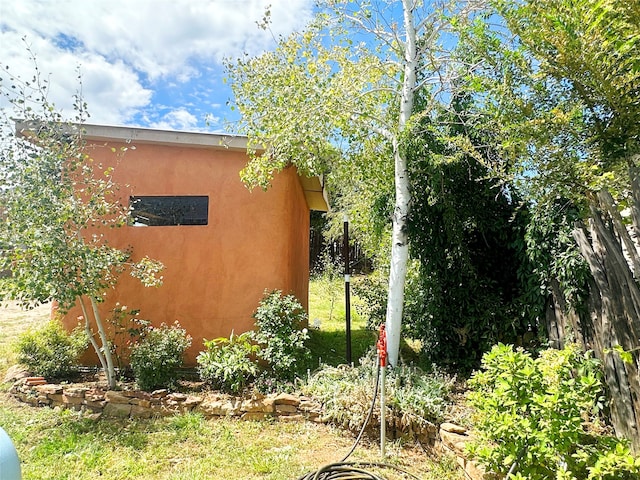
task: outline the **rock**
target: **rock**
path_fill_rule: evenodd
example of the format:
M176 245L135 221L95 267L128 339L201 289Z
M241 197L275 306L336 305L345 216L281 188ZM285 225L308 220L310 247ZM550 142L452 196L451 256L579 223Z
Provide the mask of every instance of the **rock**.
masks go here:
M150 400L145 400L141 399L137 401L137 404L133 404L141 408L143 408L150 409L152 404Z
M107 403L103 410L103 414L106 416L124 418L129 417L131 413L132 406L128 404L116 403Z
M160 390L156 390L151 393L151 398L156 399L162 398L166 397L169 393L168 390L164 389L158 389Z
M26 386L35 386L48 384L44 377L26 377L25 382Z
M24 379L32 375L24 366L20 365L14 365L8 369L5 375L3 382L6 383L12 383L18 380Z
M153 412L150 408L146 408L138 405L132 405L131 408L130 414L132 417L143 418L150 418L153 416Z
M53 384L45 384L47 385L36 386L36 391L43 395L61 395L63 392L63 388L61 385Z
M83 403L86 407L92 411L97 412L101 412L107 403L107 401L106 400L96 401L85 399Z
M198 406L203 400L201 397L197 396L193 396L189 395L185 401L183 403L184 407L190 408L194 408Z
M297 407L300 403L300 397L286 393L282 393L277 395L275 399L275 405L291 405Z
M240 409L242 412L257 413L259 412L264 413L273 413L273 404L262 400L249 399L249 400L242 401Z
M451 433L461 434L465 434L468 430L466 428L452 423L445 422L440 425L440 429Z
M91 421L95 421L94 422L98 421L102 417L102 413L94 413L90 414L85 414L84 417L85 418Z
M105 399L111 404L129 404L131 398L124 395L117 391L110 390L105 393Z
M99 389L92 389L85 392L85 398L87 401L96 402L101 402L105 400L105 392Z
M464 443L471 439L468 436L450 432L440 429L440 436L441 440L445 447L451 450L457 454L460 453L461 455L464 451Z
M280 414L285 413L283 414L292 413L297 413L298 411L297 407L293 405L287 404L276 404L276 412Z
M202 413L206 416L232 416L240 413L239 403L231 399L215 399L211 400L206 400L197 406L196 410Z
M182 402L186 400L187 399L187 395L182 393L172 393L167 396L168 400L169 399L176 402Z
M66 397L84 398L85 394L88 389L87 388L79 387L66 387L68 388L64 388L63 395L68 396Z
M82 397L72 396L66 395L68 394L63 394L62 396L62 400L65 405L79 405L83 404L84 398Z

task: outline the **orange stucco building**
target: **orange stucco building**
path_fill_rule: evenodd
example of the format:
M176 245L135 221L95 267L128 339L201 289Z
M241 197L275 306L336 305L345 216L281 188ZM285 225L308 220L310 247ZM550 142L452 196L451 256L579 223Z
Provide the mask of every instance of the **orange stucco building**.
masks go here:
M134 224L109 231L109 243L119 248L132 247L134 260L147 256L164 263L162 287L145 287L136 279L123 274L114 292L109 292L104 307L110 309L116 302L140 310L140 317L149 320L154 324L179 322L193 338L193 344L187 353L187 363L192 364L203 347L203 340L246 331L253 327L253 314L265 291L276 289L295 295L306 308L308 304L310 210L328 210L320 178L300 177L294 168L288 168L276 176L270 189L249 191L240 180L239 171L247 164L246 137L92 125L83 125L88 154L95 160L114 167L114 180L122 186L120 193L123 202L131 202ZM72 311L65 317L69 326L76 324L79 311ZM124 155L113 154L123 147L128 148Z

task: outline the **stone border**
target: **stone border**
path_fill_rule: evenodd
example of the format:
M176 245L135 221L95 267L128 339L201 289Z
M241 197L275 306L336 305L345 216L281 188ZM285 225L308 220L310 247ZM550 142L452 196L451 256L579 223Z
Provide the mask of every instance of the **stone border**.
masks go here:
M42 383L35 379L28 381L17 381L8 392L17 399L32 406L43 407L58 407L87 412L97 418L101 416L123 418L146 418L166 416L189 412L200 413L206 418L235 417L244 420L260 420L271 418L283 421L296 421L305 420L322 423L322 409L320 404L305 396L288 394L254 395L250 398L235 397L230 395L211 393L196 395L180 393L171 393L165 389L148 392L137 390L106 390L98 386L65 385Z

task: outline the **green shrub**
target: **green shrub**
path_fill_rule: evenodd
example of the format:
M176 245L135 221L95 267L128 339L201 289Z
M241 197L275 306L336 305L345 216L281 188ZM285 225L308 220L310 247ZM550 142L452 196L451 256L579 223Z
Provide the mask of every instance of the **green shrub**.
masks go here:
M377 371L373 355L361 359L361 365L353 367L348 366L332 367L326 366L315 372L302 387L303 392L321 401L325 417L335 424L351 430L357 430L362 426L373 399ZM442 420L449 404L449 394L453 385L453 379L437 372L427 373L415 367L401 367L387 370L386 395L387 412L386 417L389 422L402 427L421 425L427 422L438 422ZM379 403L377 403L373 415L373 422L379 425L380 413Z
M58 319L53 319L40 328L28 330L19 337L16 344L17 357L19 362L27 367L32 374L51 378L62 378L74 373L77 369L79 357L87 347L88 340L84 331L80 328L76 328L69 334Z
M206 350L198 355L197 360L199 377L213 387L228 393L239 393L250 383L255 379L259 372L259 367L254 357L260 348L251 342L251 332L246 332L240 335L231 334L229 338L220 338L204 342Z
M470 453L484 464L490 471L504 475L514 466L509 478L546 479L625 479L637 478L640 473L640 461L632 457L625 443L607 434L599 415L604 405L603 390L599 365L591 356L580 351L576 345L568 345L562 350L545 350L535 359L523 350L500 344L483 356L482 371L476 372L469 382L470 389L469 402L474 408L474 423L477 430L477 440L469 446Z
M114 362L120 376L124 377L127 372L127 367L130 363L131 350L151 326L150 321L139 318L139 310L135 309L130 309L126 306L122 306L117 302L109 316L105 319L107 323L111 325L109 341Z
M238 393L252 381L257 389L264 392L285 388L295 380L300 370L306 366L310 357L310 351L305 344L308 339L308 333L304 325L308 319L302 305L291 295L283 296L280 290L265 294L254 314L256 330L244 333L238 336L232 334L229 339L219 338L205 344L207 350L198 355L198 370L202 379L217 388L232 393Z
M257 356L264 366L263 378L272 379L278 382L292 382L303 367L307 364L310 357L310 351L305 343L309 338L307 329L303 328L307 321L307 315L302 306L293 295L283 296L281 291L275 290L265 295L254 314L256 330L251 334L251 339L260 346Z
M130 357L131 365L138 386L144 390L173 387L177 380L177 370L183 363L183 357L186 350L191 344L191 337L180 326L177 321L172 327L163 323L159 328L149 327L139 342L132 348Z

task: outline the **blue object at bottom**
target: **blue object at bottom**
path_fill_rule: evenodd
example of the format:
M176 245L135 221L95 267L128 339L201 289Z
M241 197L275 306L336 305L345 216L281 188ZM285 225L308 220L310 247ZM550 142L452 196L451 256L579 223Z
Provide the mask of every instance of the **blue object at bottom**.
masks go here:
M21 472L20 461L16 450L8 434L0 427L0 480L21 480Z

